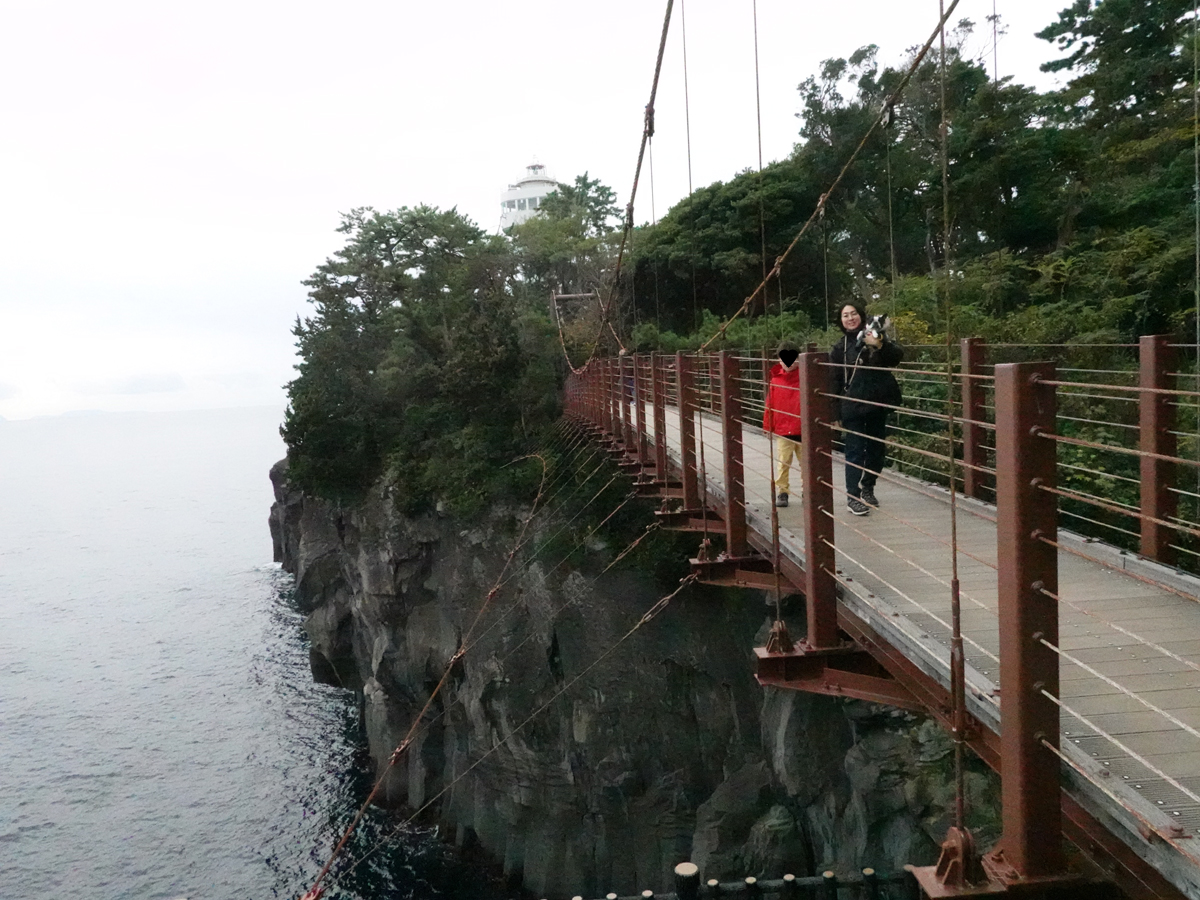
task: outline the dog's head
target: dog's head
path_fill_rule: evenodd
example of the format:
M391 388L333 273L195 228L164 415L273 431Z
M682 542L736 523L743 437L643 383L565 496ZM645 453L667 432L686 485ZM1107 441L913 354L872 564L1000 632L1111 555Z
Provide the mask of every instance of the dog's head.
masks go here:
M867 334L878 339L883 337L888 323L888 316L885 314L880 314L869 318L858 335L857 340L858 345L862 345Z

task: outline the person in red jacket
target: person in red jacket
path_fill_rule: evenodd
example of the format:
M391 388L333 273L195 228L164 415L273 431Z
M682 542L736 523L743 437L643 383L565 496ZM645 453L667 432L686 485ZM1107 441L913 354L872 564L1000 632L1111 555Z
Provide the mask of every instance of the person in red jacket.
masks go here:
M784 341L779 347L777 353L779 361L771 368L764 413L763 427L772 437L777 457L776 472L776 483L777 495L774 502L777 507L788 507L791 465L794 459L799 468L799 444L801 437L798 348L792 341Z

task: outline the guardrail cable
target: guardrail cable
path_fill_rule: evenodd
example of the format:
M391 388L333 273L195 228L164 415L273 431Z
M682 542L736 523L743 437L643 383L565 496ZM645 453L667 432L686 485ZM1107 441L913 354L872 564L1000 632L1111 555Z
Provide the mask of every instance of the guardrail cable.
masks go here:
M859 568L904 599L940 625L950 634L952 625L897 586L888 581L851 554L828 541L823 539L823 543L832 548L838 554L843 556ZM964 637L965 641L973 646L981 653L994 661L999 666L999 657L970 637ZM832 513L824 512L832 518Z

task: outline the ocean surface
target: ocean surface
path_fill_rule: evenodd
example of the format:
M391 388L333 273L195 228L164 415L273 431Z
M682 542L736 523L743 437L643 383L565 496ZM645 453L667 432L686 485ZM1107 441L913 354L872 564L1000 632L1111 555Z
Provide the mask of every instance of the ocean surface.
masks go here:
M296 897L305 891L370 787L363 774L366 761L354 695L312 682L302 620L290 600L291 578L273 563L267 516L272 497L267 469L283 455L279 408L200 412L91 414L0 423L0 899L51 900L62 898L153 900ZM476 870L450 853L429 829L396 828L381 812L366 818L327 898L492 897Z

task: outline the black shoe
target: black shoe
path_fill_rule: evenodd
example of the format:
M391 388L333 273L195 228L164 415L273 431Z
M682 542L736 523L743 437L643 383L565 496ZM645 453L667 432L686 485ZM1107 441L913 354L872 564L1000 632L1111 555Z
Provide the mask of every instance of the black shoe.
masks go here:
M781 508L786 508L789 504L789 496L787 492L779 492L776 501L775 506Z
M856 516L864 516L869 514L870 508L858 498L850 497L847 503L847 507L850 513Z
M875 508L879 508L879 503L874 493L873 486L871 487L863 487L861 490L860 498L862 502L871 507Z

